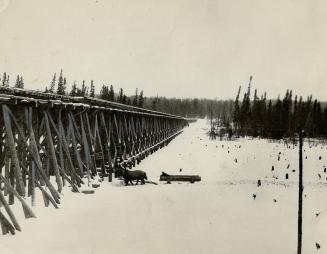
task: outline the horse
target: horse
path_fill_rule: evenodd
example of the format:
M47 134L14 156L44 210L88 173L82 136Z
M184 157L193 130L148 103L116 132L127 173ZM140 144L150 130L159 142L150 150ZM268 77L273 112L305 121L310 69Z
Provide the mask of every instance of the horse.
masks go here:
M136 183L136 186L140 180L141 182L141 184L145 184L145 180L147 180L147 176L145 172L141 170L136 170L132 171L125 169L123 171L123 176L126 187L127 186L129 182L132 186L133 184L132 180L133 181L134 180L138 181Z

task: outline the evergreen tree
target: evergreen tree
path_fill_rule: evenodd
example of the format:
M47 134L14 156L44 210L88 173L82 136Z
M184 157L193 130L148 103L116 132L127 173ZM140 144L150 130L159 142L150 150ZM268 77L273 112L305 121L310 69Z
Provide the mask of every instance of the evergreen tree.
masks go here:
M66 84L66 80L63 76L63 71L61 70L58 80L57 94L60 95L65 95Z
M135 96L134 96L132 104L134 106L138 106L138 89L136 88Z
M2 86L6 86L7 79L7 75L6 72L3 73Z
M15 88L20 88L20 77L18 74L16 80L15 84Z
M124 94L122 98L121 104L122 103L123 104L127 104L127 100L128 100L127 96Z
M95 97L95 89L93 80L91 80L90 91L90 97Z
M69 95L74 97L75 96L77 95L77 88L76 81L74 81L74 85L73 83L72 88L69 94Z
M240 122L240 113L239 98L241 90L241 86L240 85L238 91L234 104L233 117L234 127L236 132L238 133L239 126Z
M24 83L23 76L21 76L20 79L20 88L24 89L22 88L24 88Z
M48 91L50 92L48 93L54 93L55 89L56 81L56 74L55 72L52 80L50 84L50 87Z
M143 91L141 91L139 96L138 103L138 107L143 108L144 102Z
M108 98L108 86L104 85L103 85L101 90L100 93L100 98L104 100L107 100Z
M123 99L124 95L123 90L124 89L120 88L119 95L117 101L117 102L122 103L123 103Z
M78 96L83 96L83 97L88 95L88 89L86 85L85 84L85 80L82 81L82 85L81 89L78 90Z
M243 100L241 105L240 114L240 126L243 131L243 134L247 134L248 132L249 125L249 121L251 114L250 95L250 90L251 88L249 83L248 92L244 94Z
M114 102L115 101L115 97L113 85L110 85L110 89L108 95L108 100Z
M259 99L257 95L257 89L255 89L253 101L252 108L251 112L252 112L251 116L251 120L252 136L256 137L257 136L259 135L259 130L260 112L260 104Z
M151 108L153 110L158 110L159 99L157 94L157 97L153 99L155 100L152 101Z

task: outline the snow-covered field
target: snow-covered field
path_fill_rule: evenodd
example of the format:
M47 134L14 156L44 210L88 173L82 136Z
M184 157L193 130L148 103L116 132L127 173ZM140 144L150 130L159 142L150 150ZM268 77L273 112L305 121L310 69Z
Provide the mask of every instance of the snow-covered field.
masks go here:
M63 193L61 208L57 210L52 207L44 208L41 197L37 198L39 203L34 209L37 219L24 220L22 210L19 206L16 213L23 230L15 235L0 236L0 253L87 253L91 254L110 253L229 253L296 253L297 231L297 207L298 147L287 147L283 144L272 143L262 140L247 140L229 141L209 140L206 135L207 127L203 119L189 126L166 147L151 155L134 169L146 170L149 180L158 181L162 171L171 174L199 174L202 178L201 182L194 183L150 184L124 187L116 178L114 183L103 182L93 195L71 193L67 187ZM305 143L304 162L304 176L303 253L327 253L327 174L323 170L327 163L327 149L320 145L309 148ZM259 188L256 183L260 178L262 184ZM316 242L322 247L317 251ZM287 172L290 179L284 178Z

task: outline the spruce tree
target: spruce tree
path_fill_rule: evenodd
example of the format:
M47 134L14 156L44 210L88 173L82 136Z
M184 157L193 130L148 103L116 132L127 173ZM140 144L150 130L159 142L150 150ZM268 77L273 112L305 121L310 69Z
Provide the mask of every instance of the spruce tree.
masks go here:
M94 82L95 81L91 80L90 91L90 97L95 97L95 91Z
M56 81L56 73L54 73L54 75L50 84L50 86L48 92L50 93L54 93L55 89Z
M138 101L138 107L143 108L144 104L143 89L140 93Z
M65 95L65 91L66 87L65 86L66 80L63 76L63 72L61 69L60 75L58 79L58 83L57 92L58 95Z
M74 97L75 96L77 95L77 88L76 81L74 81L74 85L73 83L72 88L69 94L69 95Z
M21 76L17 75L16 82L15 81L15 86L13 87L17 88L20 88L20 77Z
M120 88L119 95L117 101L117 102L122 103L123 103L123 96L124 98L123 90L124 89Z
M239 98L241 90L241 86L240 85L238 91L234 104L233 117L234 127L236 132L238 133L239 126L240 122L240 113Z
M110 85L110 89L108 95L108 100L114 102L115 101L115 97L113 85Z
M20 79L20 88L24 89L22 88L24 88L24 83L23 76L21 76Z
M121 104L122 103L123 104L127 104L127 96L124 94L122 98Z
M2 86L6 86L7 76L7 75L5 71L3 74L2 82Z
M134 96L132 104L134 106L138 106L138 88L136 88L135 96Z
M100 98L104 100L107 100L108 96L108 87L104 85L103 85L101 90L100 93Z
M85 80L83 80L82 83L82 88L80 89L79 96L87 96L88 94L88 90L85 84Z

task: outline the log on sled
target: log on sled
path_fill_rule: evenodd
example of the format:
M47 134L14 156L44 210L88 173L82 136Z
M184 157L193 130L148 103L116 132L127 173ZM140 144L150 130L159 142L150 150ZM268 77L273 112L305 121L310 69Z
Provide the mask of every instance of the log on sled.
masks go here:
M160 181L167 181L169 184L172 181L184 181L192 183L199 181L201 181L201 177L198 175L170 175L164 172L162 172L162 174L160 176Z

